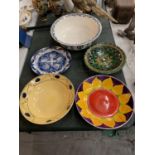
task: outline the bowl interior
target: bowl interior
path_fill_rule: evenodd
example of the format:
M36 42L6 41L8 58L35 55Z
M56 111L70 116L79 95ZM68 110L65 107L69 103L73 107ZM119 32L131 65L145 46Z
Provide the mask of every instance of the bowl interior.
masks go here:
M87 42L92 39L95 38L100 31L100 26L99 24L94 18L87 16L73 15L75 16L66 16L60 20L56 23L53 31L54 31L56 39L61 42L67 44L74 44L72 45L81 44Z

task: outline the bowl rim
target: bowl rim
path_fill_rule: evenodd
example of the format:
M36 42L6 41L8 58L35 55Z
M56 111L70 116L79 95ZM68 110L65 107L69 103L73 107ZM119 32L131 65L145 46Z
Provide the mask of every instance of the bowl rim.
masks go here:
M54 22L51 26L50 31L50 33L53 39L59 43L66 46L73 46L71 47L83 46L93 42L94 41L99 37L102 31L102 25L100 21L95 17L91 15L84 13L71 13L67 14L63 16L62 16L56 20ZM74 44L68 43L63 42L56 37L54 31L54 29L56 25L59 21L64 19L68 17L69 17L71 16L78 16L87 17L92 19L97 23L99 28L98 27L98 31L94 37L82 43L78 43Z
M118 72L122 69L125 64L126 60L126 56L123 50L119 47L113 43L106 43L103 42L96 44L88 49L87 50L85 54L84 55L84 62L87 67L92 71L100 74L107 74L105 75L113 74ZM113 69L112 69L105 71L106 70L102 71L98 69L93 67L93 65L92 67L88 61L88 56L87 58L88 52L89 54L92 50L93 49L97 47L110 47L116 49L120 54L122 58L122 60L120 64L116 67Z

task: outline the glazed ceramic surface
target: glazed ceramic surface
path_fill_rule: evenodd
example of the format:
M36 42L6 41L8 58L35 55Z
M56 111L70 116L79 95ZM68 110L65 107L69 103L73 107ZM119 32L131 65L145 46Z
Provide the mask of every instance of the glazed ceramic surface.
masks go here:
M74 101L74 93L75 95L74 87L69 79L68 80L65 76L59 75L50 74L46 74L37 77L31 80L24 88L20 96L20 109L23 116L29 121L36 124L50 124L55 122L59 120L65 116L68 113L72 106Z
M98 90L93 90L95 91L91 93L88 97L88 106L91 112L95 115L101 117L110 117L114 115L118 110L119 106L119 101L115 94L114 94L110 91L103 89L96 89Z
M51 27L51 31L50 29L51 35L55 41L59 42L60 44L68 49L73 50L81 50L91 45L93 41L94 41L98 38L101 33L102 29L102 26L99 20L91 15L79 13L72 13L74 14L69 14L61 17L55 21Z
M112 44L106 44L102 43L100 44L94 45L93 47L89 48L85 54L84 59L86 66L91 70L98 73L106 74L110 74L115 73L121 70L125 63L126 57L123 51L118 47Z
M134 104L132 96L129 90L122 82L115 78L111 76L100 75L96 75L89 78L83 81L79 86L76 93L75 100L76 106L79 113L86 122L94 126L95 127L102 129L115 129L119 128L123 126L129 121L132 116L134 107Z
M60 47L48 48L50 47L47 47L40 49L37 53L32 56L31 61L31 67L33 71L37 74L55 73L56 74L64 72L70 67L71 55L69 52L64 50Z

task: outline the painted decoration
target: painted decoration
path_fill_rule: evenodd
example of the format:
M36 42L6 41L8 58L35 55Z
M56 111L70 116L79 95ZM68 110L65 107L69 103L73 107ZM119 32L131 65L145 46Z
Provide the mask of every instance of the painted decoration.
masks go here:
M121 70L125 63L126 57L124 52L118 47L112 44L111 44L99 43L101 44L97 44L88 49L84 57L84 61L87 67L91 70L97 73L108 74L112 74L117 72Z
M75 92L74 87L70 80L66 77L61 75L49 74L44 74L46 75L41 75L31 80L24 88L21 93L20 98L20 110L25 119L32 123L42 125L51 124L58 121L64 117L70 110L74 102L74 100Z
M39 75L41 74L52 73L57 74L65 72L70 66L71 56L72 55L68 52L64 50L60 47L54 47L52 48L47 47L40 49L37 53L32 56L31 61L31 68L35 73Z
M132 96L128 88L120 81L114 77L112 76L99 75L95 75L95 76L90 77L82 82L79 86L77 90L75 98L75 102L77 109L79 113L85 121L95 127L102 129L115 129L119 128L123 126L129 121L132 116L134 109L134 104Z

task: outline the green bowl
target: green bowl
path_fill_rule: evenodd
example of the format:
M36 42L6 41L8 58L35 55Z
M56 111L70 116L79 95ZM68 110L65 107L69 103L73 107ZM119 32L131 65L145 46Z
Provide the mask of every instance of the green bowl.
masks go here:
M91 70L97 73L108 74L112 74L117 72L121 70L125 63L126 59L125 53L124 53L122 49L121 49L117 46L113 44L101 43L93 46L87 50L84 56L84 61L87 67Z

